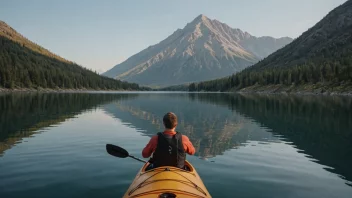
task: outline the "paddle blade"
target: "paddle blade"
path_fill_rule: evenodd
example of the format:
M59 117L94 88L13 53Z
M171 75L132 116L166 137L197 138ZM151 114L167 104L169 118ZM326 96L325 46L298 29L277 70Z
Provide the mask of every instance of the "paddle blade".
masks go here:
M125 158L129 156L129 153L124 149L115 145L109 144L107 144L106 147L107 152L111 155L116 156L114 157Z

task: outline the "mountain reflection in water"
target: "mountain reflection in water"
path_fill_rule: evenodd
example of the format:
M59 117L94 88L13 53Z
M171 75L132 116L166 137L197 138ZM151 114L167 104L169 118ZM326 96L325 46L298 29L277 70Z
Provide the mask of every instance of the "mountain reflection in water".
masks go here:
M139 129L146 135L151 136L163 129L162 122L162 117L166 111L174 111L180 119L177 130L190 137L197 150L196 154L201 158L207 158L221 154L227 150L244 145L249 141L267 142L285 140L318 163L328 166L327 170L337 174L350 181L352 180L352 159L352 116L352 103L351 98L341 97L299 96L276 96L225 94L195 93L181 93L183 94L147 95L140 95L132 99L113 103L103 106L106 112ZM251 130L251 122L257 123L267 130Z

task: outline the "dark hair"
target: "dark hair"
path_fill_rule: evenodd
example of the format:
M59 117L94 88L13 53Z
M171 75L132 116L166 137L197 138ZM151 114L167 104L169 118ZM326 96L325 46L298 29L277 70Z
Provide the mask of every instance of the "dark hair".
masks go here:
M174 113L170 112L169 112L165 114L163 118L163 121L165 128L171 129L175 127L176 127L177 123L177 117Z

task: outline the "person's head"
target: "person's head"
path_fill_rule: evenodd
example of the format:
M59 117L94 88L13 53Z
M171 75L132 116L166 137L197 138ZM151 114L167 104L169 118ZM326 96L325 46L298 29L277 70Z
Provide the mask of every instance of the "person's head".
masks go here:
M163 123L166 129L175 129L178 123L177 122L177 117L174 113L170 112L169 112L165 114L163 118Z

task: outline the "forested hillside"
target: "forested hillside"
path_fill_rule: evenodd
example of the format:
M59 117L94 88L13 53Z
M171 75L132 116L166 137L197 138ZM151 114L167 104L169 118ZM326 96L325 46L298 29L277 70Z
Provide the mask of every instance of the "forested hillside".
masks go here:
M123 90L129 89L138 90L140 89L138 84L124 82L101 76L98 74L62 58L37 45L20 35L5 23L1 21L0 26L0 88L28 88L79 89L86 88L84 89Z
M246 88L272 85L293 86L298 86L311 85L316 88L322 87L334 89L343 89L347 87L351 87L352 81L352 1L350 0L332 11L318 23L288 45L256 64L240 72L228 77L211 81L190 84L189 91L198 91L202 90L209 91L216 91L237 90Z

